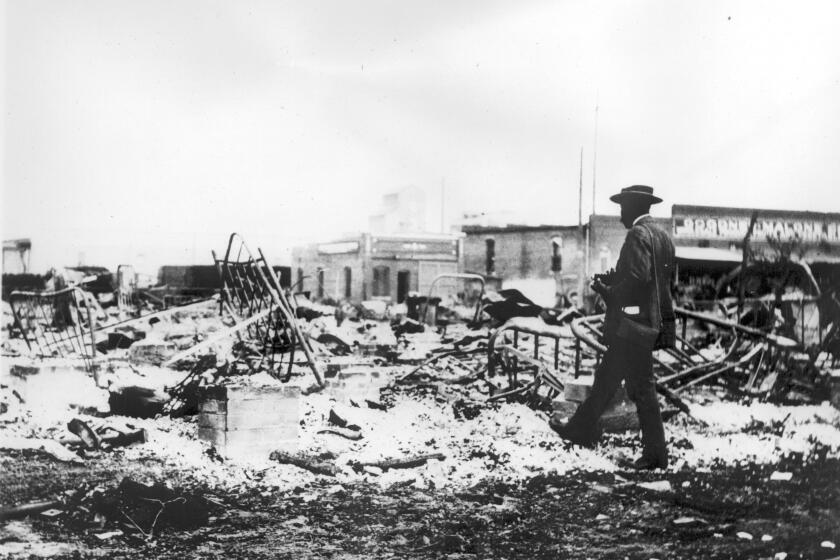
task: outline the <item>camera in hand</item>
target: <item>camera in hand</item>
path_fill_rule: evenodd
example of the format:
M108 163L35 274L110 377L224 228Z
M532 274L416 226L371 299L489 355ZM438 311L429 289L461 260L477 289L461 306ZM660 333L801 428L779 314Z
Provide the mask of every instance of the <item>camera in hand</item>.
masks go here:
M613 284L615 280L616 274L615 269L611 269L606 272L593 275L593 281L597 281L603 284L608 286Z

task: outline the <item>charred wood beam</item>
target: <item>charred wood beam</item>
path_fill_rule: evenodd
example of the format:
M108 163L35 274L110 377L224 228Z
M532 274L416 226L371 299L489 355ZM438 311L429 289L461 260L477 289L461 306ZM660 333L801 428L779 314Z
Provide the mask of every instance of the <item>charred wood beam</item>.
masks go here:
M675 313L680 316L703 322L723 328L731 329L750 336L763 339L777 347L791 349L799 345L796 341L789 338L765 332L761 330L741 325L737 322L725 320L714 316L687 310L683 308L676 308Z
M336 476L341 470L334 464L316 459L288 453L277 449L270 454L269 459L282 464L289 464L316 474L331 476Z
M43 501L33 502L17 506L0 508L0 521L12 519L18 519L49 510L59 508L63 506L63 502L57 500Z
M418 467L423 465L432 459L443 460L447 457L441 453L431 453L411 456L400 458L386 459L381 461L369 462L355 462L352 466L355 468L372 467L376 467L386 471L390 469L401 469Z

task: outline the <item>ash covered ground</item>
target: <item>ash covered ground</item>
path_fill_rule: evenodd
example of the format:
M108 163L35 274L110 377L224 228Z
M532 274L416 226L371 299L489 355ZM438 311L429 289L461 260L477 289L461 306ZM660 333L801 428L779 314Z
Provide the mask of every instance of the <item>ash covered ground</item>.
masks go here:
M190 373L189 363L176 370L138 361L130 348L110 352L91 373L71 360L31 358L16 339L4 344L0 446L2 504L6 509L47 501L52 506L26 516L8 516L0 528L0 555L11 557L279 557L730 558L831 558L839 555L840 412L828 402L786 405L728 393L722 385L702 384L683 394L692 414L674 414L665 422L672 460L668 469L639 473L621 468L621 460L639 453L638 435L632 430L608 434L594 450L565 444L548 428L546 410L527 402L489 401L489 384L470 376L487 356L480 351L463 360L442 359L417 371L417 364L444 343L471 333L465 329L394 336L388 322L366 319L338 324L331 315L306 322L309 333L331 332L356 351L343 356L316 346L321 363L349 363L321 391L308 392L312 379L303 368L285 383L263 371L242 372L224 379L259 388L299 386L296 454L314 465L327 465L327 473L259 456L224 456L200 436L196 414L139 418L112 413L109 397L122 386L142 385L163 394ZM186 347L225 327L213 302L197 310L176 314L149 328L146 339ZM97 434L144 432L145 441L90 450L67 425L75 419ZM204 381L218 381L220 363L232 360L229 340L214 346L215 364ZM397 349L385 357L358 351L366 347ZM417 464L389 466L389 460L420 458Z

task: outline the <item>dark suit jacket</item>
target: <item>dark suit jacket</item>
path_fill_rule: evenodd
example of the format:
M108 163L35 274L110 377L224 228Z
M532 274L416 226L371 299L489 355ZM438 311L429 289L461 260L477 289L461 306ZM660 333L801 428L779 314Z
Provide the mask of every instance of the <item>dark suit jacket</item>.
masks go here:
M632 319L660 330L656 348L669 347L675 345L675 317L670 292L674 271L674 246L667 232L650 217L643 217L628 231L617 262L615 278L609 287L606 296L607 310L605 319L604 332L607 343L613 340L625 307L639 307L639 315L627 315ZM653 275L655 261L658 287Z

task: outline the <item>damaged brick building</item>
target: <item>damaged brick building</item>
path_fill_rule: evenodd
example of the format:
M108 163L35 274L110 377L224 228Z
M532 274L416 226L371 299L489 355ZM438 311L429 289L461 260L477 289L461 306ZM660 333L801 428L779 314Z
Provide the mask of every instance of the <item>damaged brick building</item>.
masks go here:
M292 282L298 291L307 291L317 299L329 298L338 301L346 300L356 302L369 299L378 299L393 303L402 303L410 292L427 293L435 277L442 273L455 273L462 269L461 261L462 245L461 236L456 234L396 234L378 235L364 233L357 236L326 243L314 244L295 248L292 253L294 275Z

